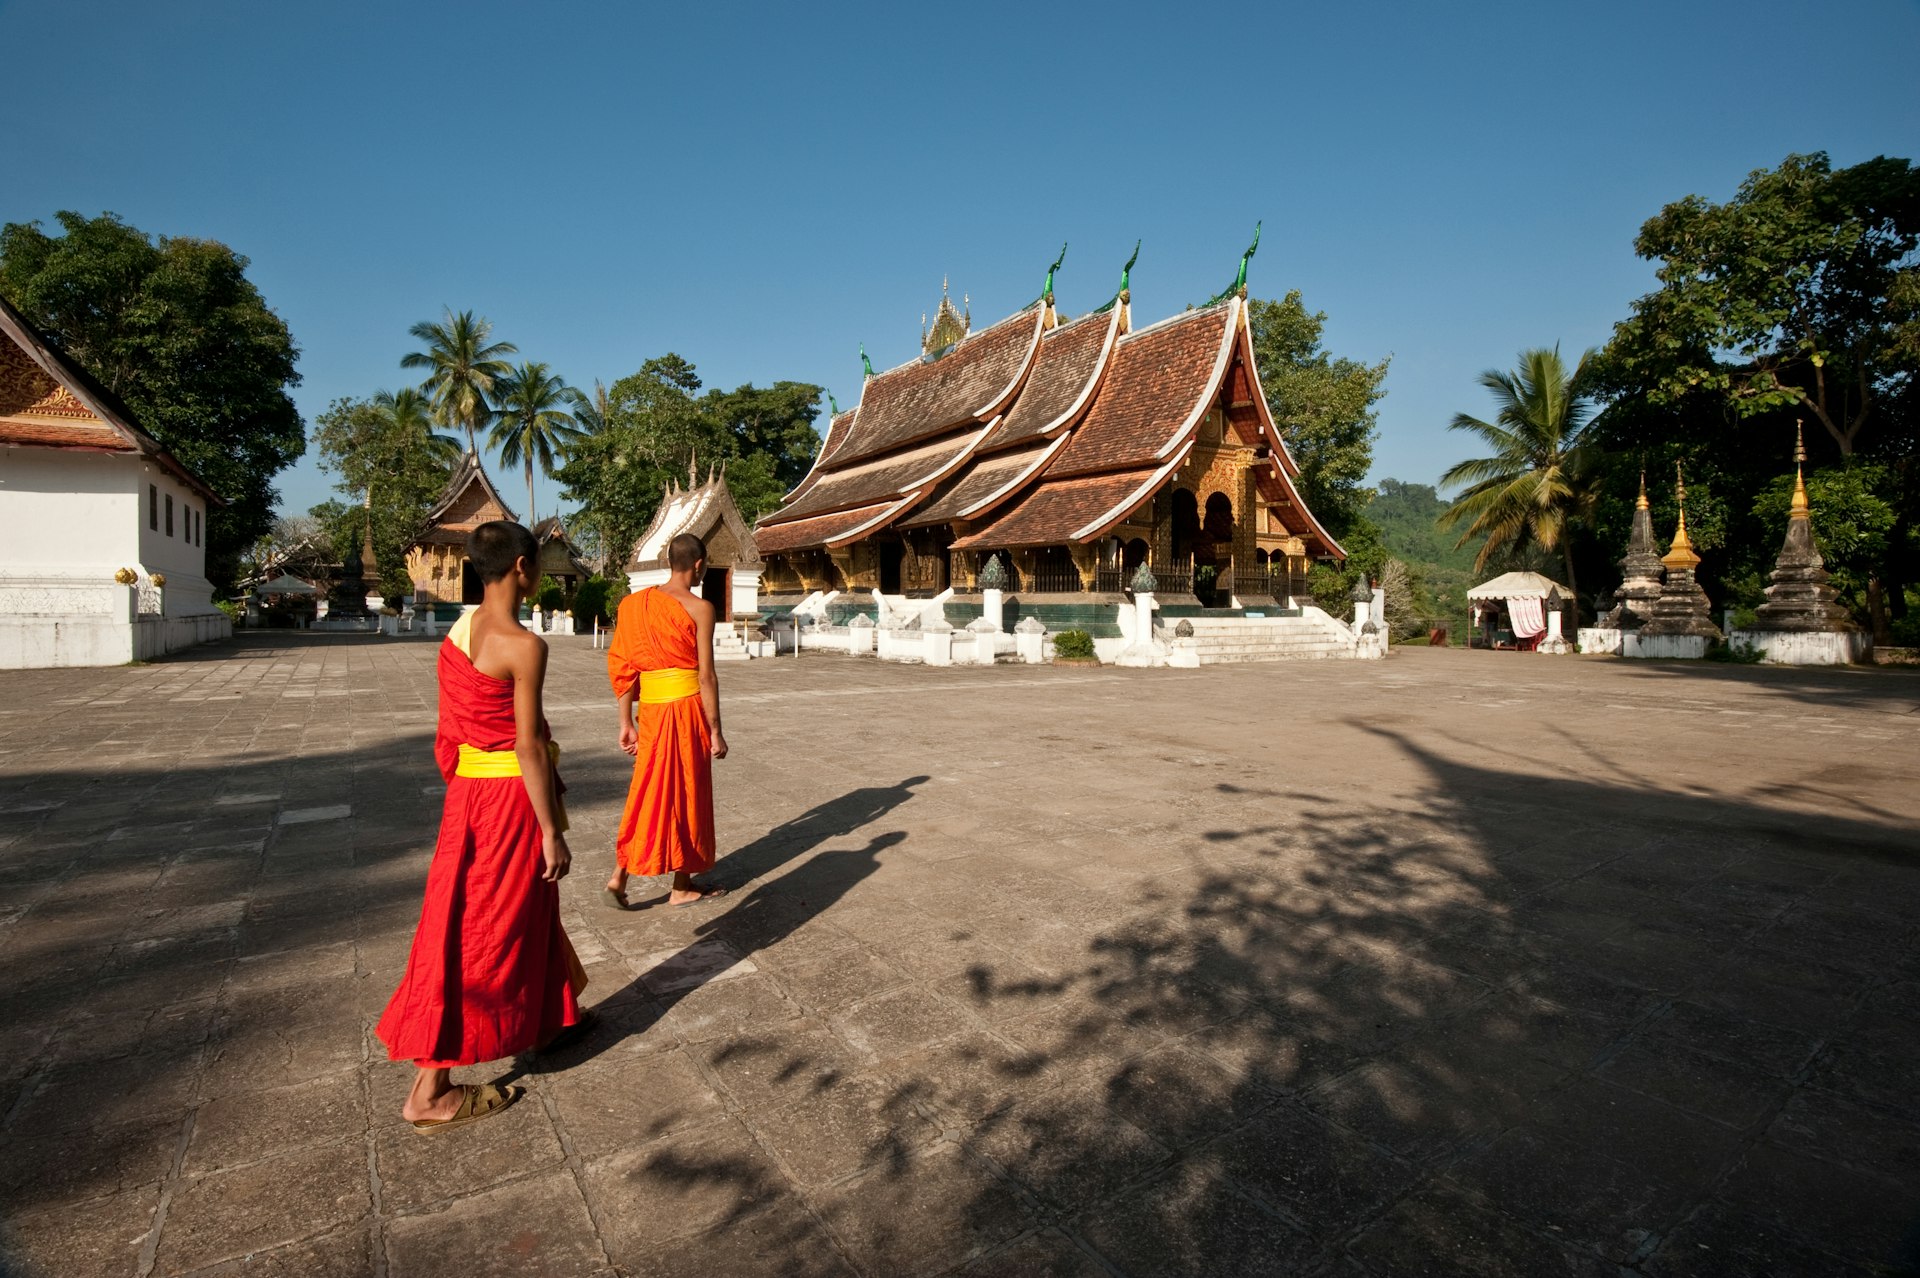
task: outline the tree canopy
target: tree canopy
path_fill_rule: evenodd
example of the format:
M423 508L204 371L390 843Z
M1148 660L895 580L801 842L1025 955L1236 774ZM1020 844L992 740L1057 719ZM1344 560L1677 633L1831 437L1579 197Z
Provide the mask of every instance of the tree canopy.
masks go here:
M1299 487L1308 507L1335 536L1345 538L1354 528L1372 495L1363 483L1372 463L1372 447L1377 434L1377 403L1383 396L1389 359L1371 365L1346 357L1335 357L1322 346L1325 312L1307 312L1297 289L1278 302L1254 298L1249 304L1253 345L1268 406L1300 470Z
M590 528L613 566L650 523L667 485L724 465L730 493L749 522L778 505L784 493L806 473L820 442L812 424L822 392L816 385L782 381L764 389L747 384L730 391L712 390L704 394L695 365L675 353L648 360L638 371L613 383L601 399L589 396L585 421L595 428L569 446L566 463L557 470L567 499L582 504L578 522Z
M1881 157L1839 170L1819 153L1787 156L1776 169L1755 171L1724 204L1695 195L1669 204L1642 226L1635 249L1658 266L1659 288L1637 300L1601 355L1595 386L1610 402L1594 426L1593 441L1607 451L1607 482L1592 525L1603 547L1623 542L1640 469L1648 470L1657 524L1671 526L1670 480L1674 461L1686 464L1689 532L1708 557L1699 574L1710 592L1742 608L1758 604L1782 530L1762 495L1779 487L1790 468L1795 419L1805 419L1811 484L1827 494L1814 522L1823 548L1832 536L1842 597L1885 643L1908 612L1907 592L1920 574L1920 476L1913 463L1920 432L1920 174L1908 160ZM1849 480L1822 475L1829 468L1855 472ZM1847 529L1880 528L1856 540Z
M92 219L66 210L56 215L60 233L50 235L37 221L0 226L0 290L35 325L132 409L139 423L177 458L207 481L226 503L207 512L207 573L218 585L230 584L241 553L271 528L277 499L272 480L305 451L304 426L288 391L301 380L295 365L300 354L286 326L247 277L248 259L214 240L148 235L108 212Z
M352 504L332 500L315 508L311 515L322 524L336 556L342 558L359 548L365 529L370 522L377 564L365 566L369 576L377 576L388 596L407 593L411 588L405 569L405 552L446 483L461 446L451 437L433 433L425 398L409 387L396 392L382 391L371 399L337 399L316 419L314 441L322 468L338 476L336 489L356 499Z
M1593 410L1587 391L1595 352L1586 352L1572 370L1567 369L1557 348L1522 351L1516 371L1487 370L1478 379L1493 395L1499 411L1492 423L1465 413L1455 414L1449 428L1473 433L1494 450L1490 456L1462 461L1442 475L1443 486L1466 486L1442 517L1444 527L1466 523L1458 544L1480 541L1475 567L1482 568L1502 549L1519 549L1532 542L1547 551L1560 550L1570 592L1579 595L1573 553L1574 522L1590 513L1595 497L1595 458L1584 437Z

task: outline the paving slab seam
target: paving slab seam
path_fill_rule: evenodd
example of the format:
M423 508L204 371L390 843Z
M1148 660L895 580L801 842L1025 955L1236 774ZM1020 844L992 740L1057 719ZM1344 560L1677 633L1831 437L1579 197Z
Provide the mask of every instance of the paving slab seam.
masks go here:
M532 1089L554 1129L562 1149L563 1163L571 1176L593 1228L594 1240L602 1260L609 1269L619 1272L606 1242L607 1226L586 1178L583 1160L578 1153L558 1106L544 1088Z
M184 1171L186 1157L198 1116L198 1107L190 1110L182 1123L169 1171L163 1183L148 1232L139 1250L134 1271L135 1278L148 1278L155 1266L165 1223L175 1190L185 1178Z

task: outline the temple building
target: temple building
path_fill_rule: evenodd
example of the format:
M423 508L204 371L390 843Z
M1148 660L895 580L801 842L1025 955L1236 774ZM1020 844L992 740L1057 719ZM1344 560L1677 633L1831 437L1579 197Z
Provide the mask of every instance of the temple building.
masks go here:
M1170 615L1184 607L1285 608L1313 559L1342 558L1345 552L1307 509L1294 483L1300 469L1282 441L1262 392L1251 339L1245 285L1250 247L1230 288L1204 305L1138 329L1131 318L1130 260L1112 300L1071 322L1057 314L1051 269L1038 299L978 332L945 296L915 359L884 372L868 370L859 407L835 414L812 471L755 530L769 606L820 590L927 599L948 591L971 595L987 559L998 558L1013 590L1026 599L1119 600L1143 563Z
M130 409L0 298L0 541L0 668L118 665L231 635L229 618L215 607L205 569L205 514L221 501L212 488L142 429Z
M457 463L442 494L428 513L423 528L406 550L406 569L413 585L416 610L430 604L443 621L458 616L461 607L479 604L485 594L478 575L465 558L467 537L483 522L517 519L492 482L476 453L470 450Z
M636 591L665 583L669 576L668 545L676 535L688 533L701 537L707 548L707 570L699 588L702 597L715 605L719 622L753 619L759 612L758 598L764 567L751 530L730 494L723 471L710 471L704 484L690 471L687 486L675 483L668 488L649 527L636 542L625 566L630 589Z

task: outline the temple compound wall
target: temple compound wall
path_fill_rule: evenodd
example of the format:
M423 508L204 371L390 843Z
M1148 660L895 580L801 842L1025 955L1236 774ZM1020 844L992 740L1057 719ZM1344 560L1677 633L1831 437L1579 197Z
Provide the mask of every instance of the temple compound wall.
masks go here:
M205 571L205 515L219 500L209 486L144 433L127 409L0 299L0 534L7 551L0 559L0 668L113 665L150 658L231 635L231 622L214 604Z
M1058 318L1050 273L1039 300L978 333L945 300L918 359L866 378L859 407L833 415L813 470L753 532L764 563L763 608L775 620L797 611L828 632L865 613L877 634L907 624L994 625L983 600L991 589L1049 632L1082 628L1116 654L1145 646L1170 659L1174 638L1194 637L1203 651L1225 651L1212 632L1229 623L1267 635L1271 656L1289 655L1278 641L1287 621L1319 628L1329 643L1346 626L1308 604L1303 580L1312 561L1343 559L1345 552L1309 511L1295 484L1299 473L1266 404L1253 351L1244 283L1248 252L1234 285L1204 306L1137 330L1131 324L1130 265L1111 301L1069 323ZM1140 596L1151 599L1150 622L1136 635ZM1172 634L1185 621L1192 636Z

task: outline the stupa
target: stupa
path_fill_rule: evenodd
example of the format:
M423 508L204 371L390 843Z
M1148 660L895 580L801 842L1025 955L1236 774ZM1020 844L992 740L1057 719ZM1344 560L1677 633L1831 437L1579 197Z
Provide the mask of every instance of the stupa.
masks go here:
M1614 593L1615 605L1597 618L1595 627L1581 627L1577 635L1579 650L1584 653L1618 653L1622 651L1625 633L1637 630L1652 618L1654 604L1662 594L1664 570L1654 542L1650 511L1643 470L1626 553L1619 563L1624 580Z
M1710 645L1724 636L1712 620L1710 602L1694 576L1701 559L1693 548L1686 528L1684 482L1676 463L1676 495L1679 511L1676 532L1668 553L1659 560L1665 570L1665 578L1659 598L1652 603L1651 614L1637 632L1627 633L1622 648L1623 656L1649 658L1703 658Z
M362 548L347 555L339 578L329 592L327 616L315 623L314 629L328 631L369 631L378 628L378 618L367 607L368 586L364 575L367 569L376 565L369 523L364 533Z
M1805 447L1801 424L1796 422L1796 476L1784 541L1766 591L1767 601L1758 607L1755 625L1734 632L1729 641L1738 646L1751 646L1771 662L1799 665L1844 664L1866 660L1871 651L1871 636L1854 625L1839 603L1812 531L1810 506L1804 482Z

